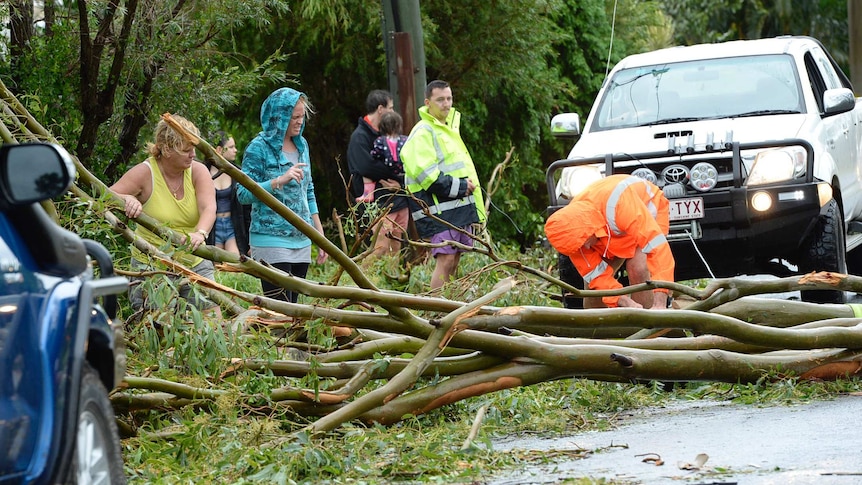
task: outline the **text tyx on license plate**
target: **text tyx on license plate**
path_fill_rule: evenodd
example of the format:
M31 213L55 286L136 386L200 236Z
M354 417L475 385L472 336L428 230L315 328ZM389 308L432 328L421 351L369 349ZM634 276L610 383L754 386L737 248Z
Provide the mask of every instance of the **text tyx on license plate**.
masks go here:
M672 221L681 220L695 219L704 217L704 210L703 199L699 197L691 198L669 199L670 207L669 219Z

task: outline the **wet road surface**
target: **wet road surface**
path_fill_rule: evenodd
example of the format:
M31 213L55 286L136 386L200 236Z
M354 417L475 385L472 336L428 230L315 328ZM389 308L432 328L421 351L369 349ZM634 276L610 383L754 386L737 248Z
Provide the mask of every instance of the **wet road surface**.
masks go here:
M839 485L862 484L862 396L843 396L831 401L817 401L799 405L761 407L709 401L675 402L667 406L635 411L613 430L578 434L561 438L511 438L493 443L497 451L520 449L547 451L549 456L557 456L554 450L595 450L582 459L563 458L552 463L525 468L489 483L495 485L553 484L568 479L588 477L608 483L633 484L732 484L761 485L810 484ZM680 465L696 465L699 453L709 457L700 469L684 469ZM663 465L657 467L655 459L662 459Z
M612 430L587 432L561 438L515 437L493 441L497 451L520 450L545 451L549 457L561 456L547 464L530 466L487 482L491 485L538 485L563 483L566 479L589 478L615 484L812 485L862 485L862 396L843 396L831 401L816 401L788 406L771 405L762 407L711 401L677 401L665 406L634 410ZM767 296L782 299L799 299L798 291ZM862 295L847 293L848 303L862 303ZM585 459L571 458L579 449L585 453ZM701 453L708 457L701 467L696 467ZM752 279L768 279L770 276L753 276ZM657 458L664 463L658 467Z

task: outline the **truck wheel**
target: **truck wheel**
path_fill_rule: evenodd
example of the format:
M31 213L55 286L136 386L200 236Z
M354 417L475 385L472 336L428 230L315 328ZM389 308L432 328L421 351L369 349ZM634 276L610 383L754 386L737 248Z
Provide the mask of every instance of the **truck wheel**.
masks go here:
M858 247L847 253L847 273L854 275L862 275L862 248Z
M114 414L106 391L97 373L86 361L83 367L78 412L78 422L75 447L73 456L69 483L75 483L79 485L96 484L125 484L118 429L116 425Z
M561 280L577 288L584 289L584 283L583 279L574 266L568 256L560 254L558 258L558 266L559 276ZM583 309L583 299L575 297L569 294L568 297L565 288L562 292L562 300L564 308L573 309Z
M811 234L804 244L802 250L799 265L800 272L805 273L813 271L828 271L847 274L846 250L843 217L838 203L833 199L827 204L826 209L817 222ZM800 292L803 301L818 303L846 303L845 292L829 290L808 290Z

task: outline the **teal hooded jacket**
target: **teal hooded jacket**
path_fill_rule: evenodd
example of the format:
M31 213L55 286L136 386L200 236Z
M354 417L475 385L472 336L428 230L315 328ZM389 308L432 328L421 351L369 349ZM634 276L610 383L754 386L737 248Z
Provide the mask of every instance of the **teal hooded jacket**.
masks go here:
M303 93L290 88L280 88L272 93L264 102L261 109L261 121L262 131L249 143L244 152L242 163L243 172L278 199L306 222L313 225L312 215L319 212L312 179L308 145L302 134L306 125L304 120L299 134L292 139L299 152L298 163L304 163L302 181L291 180L279 190L274 190L270 182L295 165L288 160L282 151L283 143L291 118L293 110ZM249 242L251 246L297 249L311 245L310 239L281 216L255 197L247 188L238 185L237 196L241 204L252 204Z

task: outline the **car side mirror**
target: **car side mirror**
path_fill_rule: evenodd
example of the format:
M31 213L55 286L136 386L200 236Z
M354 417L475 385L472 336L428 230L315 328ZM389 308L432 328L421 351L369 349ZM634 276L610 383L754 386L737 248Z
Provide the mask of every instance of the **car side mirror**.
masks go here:
M551 123L551 132L554 137L561 138L571 138L580 135L580 124L579 115L576 113L564 113L553 116Z
M27 143L25 144L9 144L0 146L0 197L8 205L25 205L57 197L66 192L73 182L76 172L71 156L62 146L45 143Z
M847 88L837 88L826 90L823 95L823 103L825 115L833 115L849 111L855 108L856 100L854 92Z

